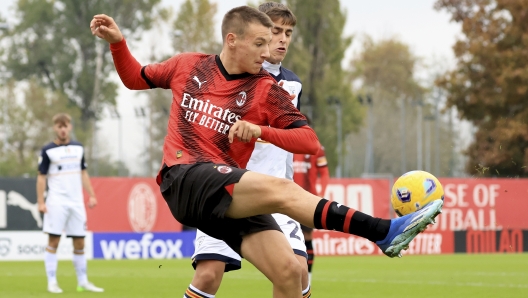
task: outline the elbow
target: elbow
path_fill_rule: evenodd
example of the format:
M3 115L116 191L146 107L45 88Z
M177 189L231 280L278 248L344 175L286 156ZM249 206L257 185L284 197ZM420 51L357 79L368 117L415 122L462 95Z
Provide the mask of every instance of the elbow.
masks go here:
M321 147L317 136L313 130L312 129L310 139L309 146L307 146L307 150L309 150L309 152L305 154L307 154L314 155L318 153Z
M305 154L314 155L315 155L319 152L320 146L318 140L315 141L310 143L310 146L306 149L310 151Z

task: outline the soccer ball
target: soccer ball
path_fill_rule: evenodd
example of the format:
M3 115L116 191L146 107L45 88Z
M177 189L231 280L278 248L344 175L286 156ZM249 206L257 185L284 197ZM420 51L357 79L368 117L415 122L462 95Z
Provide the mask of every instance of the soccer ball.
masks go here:
M431 202L438 199L444 199L444 193L442 185L434 175L424 171L410 171L398 178L394 184L391 193L391 203L394 210L399 216L403 216L419 210L426 205Z

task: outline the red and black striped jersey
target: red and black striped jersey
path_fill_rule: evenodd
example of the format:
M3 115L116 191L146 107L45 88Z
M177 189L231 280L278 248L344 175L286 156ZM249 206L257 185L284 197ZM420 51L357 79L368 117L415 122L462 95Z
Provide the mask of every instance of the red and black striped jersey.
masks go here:
M255 141L244 143L237 140L230 144L228 140L229 129L238 120L244 120L254 124L279 128L294 128L306 125L306 119L291 103L289 93L276 84L275 80L264 69L255 75L247 74L228 75L218 56L195 53L184 53L175 56L162 63L148 65L142 68L141 75L151 88L159 87L172 90L173 98L168 125L168 130L163 150L164 154L163 161L167 166L204 162L222 163L238 167L245 168L253 150Z

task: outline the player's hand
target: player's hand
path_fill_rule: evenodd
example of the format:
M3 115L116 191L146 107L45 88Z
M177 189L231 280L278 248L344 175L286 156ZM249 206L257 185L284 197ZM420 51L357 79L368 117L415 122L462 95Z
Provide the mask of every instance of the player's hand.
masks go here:
M254 138L258 138L261 134L261 130L260 126L253 124L243 120L239 120L230 128L228 137L231 144L234 140L236 138L241 141L245 143L250 142Z
M284 89L283 85L284 85L284 81L281 80L278 84L280 86ZM290 94L290 100L291 100L295 99L296 95L294 94ZM285 89L287 92L288 90Z
M115 43L120 41L123 39L123 35L115 22L113 18L103 14L95 15L90 23L90 27L92 34L107 41L109 43Z
M43 213L47 213L47 208L45 204L46 203L38 203L38 208L39 212Z
M88 201L88 207L90 208L94 208L97 204L97 199L95 197L91 196L90 197Z

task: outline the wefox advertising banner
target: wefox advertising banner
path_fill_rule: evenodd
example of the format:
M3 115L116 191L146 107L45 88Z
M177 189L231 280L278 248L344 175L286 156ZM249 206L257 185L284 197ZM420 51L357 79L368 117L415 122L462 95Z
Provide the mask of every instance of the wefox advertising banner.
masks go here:
M191 257L194 251L194 243L196 232L190 230L189 232L169 233L93 233L93 257L105 259L165 259Z

